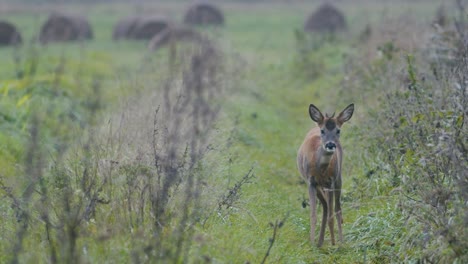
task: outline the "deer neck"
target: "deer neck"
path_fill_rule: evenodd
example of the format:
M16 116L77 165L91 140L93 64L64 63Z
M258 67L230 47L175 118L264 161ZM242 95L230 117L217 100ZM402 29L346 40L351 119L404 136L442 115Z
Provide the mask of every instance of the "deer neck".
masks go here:
M317 167L320 168L328 167L331 162L333 158L336 154L336 150L334 153L329 153L325 151L321 146L317 151L316 156L317 154L318 159L317 160Z

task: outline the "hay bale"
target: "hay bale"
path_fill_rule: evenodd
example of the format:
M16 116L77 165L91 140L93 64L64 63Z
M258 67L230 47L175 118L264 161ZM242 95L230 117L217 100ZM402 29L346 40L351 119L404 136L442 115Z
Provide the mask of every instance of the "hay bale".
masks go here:
M168 27L170 23L166 19L159 17L149 17L131 16L123 19L117 22L116 26L114 27L113 36L113 40L124 39L150 39Z
M305 23L304 28L305 32L333 33L346 30L347 26L344 14L334 6L328 3L322 5L312 14L309 17Z
M140 17L136 16L131 16L133 17L129 17L119 20L117 23L114 28L113 35L113 39L116 40L123 39L127 39L131 37L131 33L133 32L136 25Z
M40 32L39 39L40 43L46 44L52 42L58 42L75 41L91 39L93 38L93 33L89 23L84 17L74 15L58 13L52 13L47 20L43 25Z
M4 21L0 21L0 46L15 45L21 44L22 43L22 39L20 34L17 30L14 25L8 22Z
M198 3L191 6L187 11L184 18L184 23L191 25L224 25L224 16L221 10L215 6L211 4L207 3Z
M208 44L209 40L204 36L200 33L190 28L186 27L175 26L171 26L166 29L152 38L148 46L149 50L155 51L167 45L174 43L182 42L186 42L198 44Z
M168 55L169 62L168 66L172 77L173 73L181 72L180 77L187 88L187 98L191 97L190 93L196 92L199 99L201 94L204 94L211 98L215 95L209 92L222 87L221 73L223 72L224 61L221 51L213 40L189 27L179 26L171 26L153 38L150 42L148 47L150 51L156 51L162 48L169 46Z
M447 16L447 12L444 4L441 4L436 11L435 18L433 22L434 23L441 27L445 27L449 24L449 20Z
M168 21L162 18L158 17L141 17L136 20L134 26L130 32L129 38L138 39L145 39L149 40L159 33L166 29L169 25Z
M151 39L155 35L159 33L168 27L170 23L166 19L159 17L149 17L131 16L118 21L114 29L113 35L113 39L117 40L122 38L127 39Z
M372 28L370 24L368 22L365 27L361 32L359 35L359 39L361 42L365 42L369 40L372 34Z

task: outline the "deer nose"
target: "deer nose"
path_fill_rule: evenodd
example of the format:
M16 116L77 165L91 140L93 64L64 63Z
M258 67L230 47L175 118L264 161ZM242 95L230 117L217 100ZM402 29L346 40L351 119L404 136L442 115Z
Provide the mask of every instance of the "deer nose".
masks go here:
M326 150L330 151L334 151L336 148L336 144L332 142L327 142L325 145Z

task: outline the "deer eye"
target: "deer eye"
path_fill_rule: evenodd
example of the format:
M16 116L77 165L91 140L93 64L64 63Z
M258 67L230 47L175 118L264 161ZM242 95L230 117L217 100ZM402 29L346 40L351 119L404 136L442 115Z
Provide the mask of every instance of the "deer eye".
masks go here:
M321 135L324 135L325 133L324 129L321 129Z
M340 130L338 128L336 133L339 135L340 134Z

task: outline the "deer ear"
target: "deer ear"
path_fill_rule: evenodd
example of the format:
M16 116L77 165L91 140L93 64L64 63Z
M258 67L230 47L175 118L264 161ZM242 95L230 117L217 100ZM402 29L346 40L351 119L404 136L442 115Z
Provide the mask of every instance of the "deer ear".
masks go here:
M338 116L337 118L337 122L341 125L351 119L352 116L354 111L354 104L351 104L345 108Z
M319 109L315 106L312 104L310 104L309 109L309 113L312 120L320 124L321 123L322 123L324 119L323 115Z

